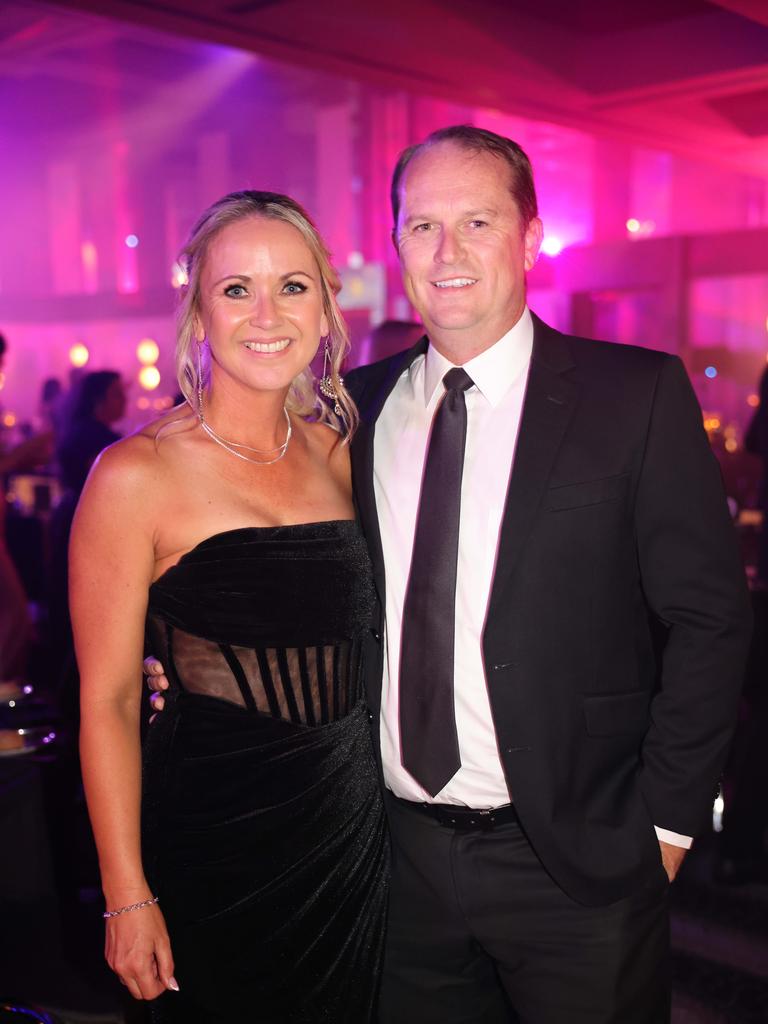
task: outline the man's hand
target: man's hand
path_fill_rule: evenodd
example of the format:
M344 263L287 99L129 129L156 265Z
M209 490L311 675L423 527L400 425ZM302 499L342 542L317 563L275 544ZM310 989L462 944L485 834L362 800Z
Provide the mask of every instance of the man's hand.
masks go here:
M662 860L665 869L670 882L673 882L679 870L687 852L687 849L659 840Z
M164 708L164 698L161 691L167 690L169 686L168 680L164 673L164 666L151 655L144 660L143 669L147 686L153 691L150 700L151 706L156 713L162 712ZM154 719L154 714L150 720Z

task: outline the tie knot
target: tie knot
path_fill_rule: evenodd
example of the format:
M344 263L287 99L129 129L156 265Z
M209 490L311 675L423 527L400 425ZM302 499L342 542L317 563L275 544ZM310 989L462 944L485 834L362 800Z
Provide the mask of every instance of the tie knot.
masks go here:
M473 381L463 368L455 367L448 371L443 378L443 384L446 390L464 391L473 386Z

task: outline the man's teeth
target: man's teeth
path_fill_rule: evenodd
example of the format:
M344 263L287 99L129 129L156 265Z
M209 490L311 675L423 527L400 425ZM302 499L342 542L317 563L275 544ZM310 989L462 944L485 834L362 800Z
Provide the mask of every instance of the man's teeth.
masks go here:
M258 342L248 341L244 343L245 347L255 352L270 353L282 351L290 344L290 339L282 339L278 341L268 342Z
M476 283L476 279L464 278L457 278L453 279L433 282L439 288L460 288L472 285Z

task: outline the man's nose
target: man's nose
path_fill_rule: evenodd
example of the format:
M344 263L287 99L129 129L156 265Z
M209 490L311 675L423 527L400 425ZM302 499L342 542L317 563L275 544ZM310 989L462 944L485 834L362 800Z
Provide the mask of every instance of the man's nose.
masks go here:
M456 232L451 229L443 228L440 232L438 244L435 254L435 260L440 263L447 264L453 264L460 258L462 251L461 240Z

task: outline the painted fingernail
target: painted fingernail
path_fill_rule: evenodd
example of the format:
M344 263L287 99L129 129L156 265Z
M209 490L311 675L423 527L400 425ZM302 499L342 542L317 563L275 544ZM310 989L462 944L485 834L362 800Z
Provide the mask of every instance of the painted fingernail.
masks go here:
M171 977L168 982L169 988L174 991L179 992L180 990L179 986L175 978Z

